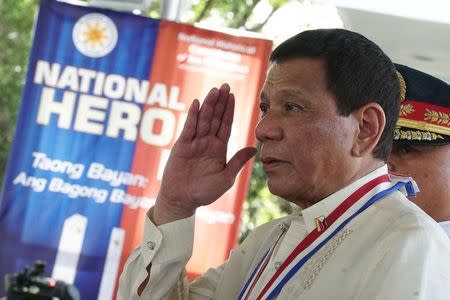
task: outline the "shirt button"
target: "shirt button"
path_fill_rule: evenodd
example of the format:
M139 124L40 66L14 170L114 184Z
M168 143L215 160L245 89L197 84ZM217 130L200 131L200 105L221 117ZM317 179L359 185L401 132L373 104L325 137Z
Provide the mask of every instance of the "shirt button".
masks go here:
M275 262L274 266L276 270L278 270L282 264L282 262Z
M156 245L153 241L149 241L148 240L147 245L150 250L154 250L154 249Z

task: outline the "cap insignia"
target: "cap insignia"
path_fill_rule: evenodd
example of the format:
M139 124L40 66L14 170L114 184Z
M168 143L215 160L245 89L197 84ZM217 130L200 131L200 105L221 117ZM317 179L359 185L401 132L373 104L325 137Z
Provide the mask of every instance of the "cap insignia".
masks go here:
M406 88L406 83L403 77L399 71L396 71L397 76L399 81L400 87L400 102L403 102L405 99L406 95L406 91L407 87Z

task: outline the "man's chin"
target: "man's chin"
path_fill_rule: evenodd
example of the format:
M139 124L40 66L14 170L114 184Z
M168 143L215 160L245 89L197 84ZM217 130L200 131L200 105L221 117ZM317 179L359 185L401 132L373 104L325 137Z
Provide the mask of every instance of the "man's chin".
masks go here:
M291 202L290 198L291 199L293 198L291 193L289 193L289 189L286 185L286 181L280 180L279 178L277 179L270 179L270 177L267 181L267 185L269 189L269 190L272 194Z

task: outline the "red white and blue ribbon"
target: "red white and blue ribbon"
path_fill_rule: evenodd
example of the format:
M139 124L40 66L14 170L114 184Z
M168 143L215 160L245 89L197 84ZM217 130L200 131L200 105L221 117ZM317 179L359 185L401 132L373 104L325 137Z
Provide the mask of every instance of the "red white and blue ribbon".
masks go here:
M409 197L415 197L416 195L420 190L413 178L407 175L393 172L389 172L389 177L391 181L395 183L400 182L405 182L405 185L398 190L400 191Z
M386 173L368 182L359 188L347 198L333 211L326 218L327 227L323 230L315 229L304 238L296 247L277 270L259 293L256 299L275 299L285 285L301 268L304 264L353 219L358 215L377 201L383 198L393 192L404 188L409 195L415 195L416 187L412 180L408 181L409 178L397 176L393 181ZM253 292L253 288L269 261L275 245L275 243L265 254L245 284L238 298L240 300L247 299ZM341 218L345 212L355 211L345 219Z
M264 270L268 263L277 244L284 232L285 231L283 231L272 245L265 253L253 272L252 273L249 279L246 283L243 290L244 294L242 294L242 298L239 299L241 299L247 300L250 295L254 287Z

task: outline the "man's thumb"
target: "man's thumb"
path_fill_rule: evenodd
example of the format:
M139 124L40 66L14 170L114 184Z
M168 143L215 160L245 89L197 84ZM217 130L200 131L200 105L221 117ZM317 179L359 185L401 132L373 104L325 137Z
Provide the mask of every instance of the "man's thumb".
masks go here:
M247 147L240 150L231 158L226 167L226 171L227 175L228 176L234 180L237 175L246 163L248 161L254 156L257 152L256 148L252 147Z

